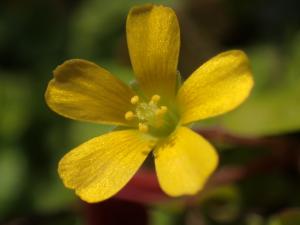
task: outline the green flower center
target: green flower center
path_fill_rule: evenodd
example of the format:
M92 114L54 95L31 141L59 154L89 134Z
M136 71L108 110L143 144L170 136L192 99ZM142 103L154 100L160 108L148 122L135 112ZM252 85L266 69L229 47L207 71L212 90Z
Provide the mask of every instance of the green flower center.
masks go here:
M125 113L125 119L129 121L133 121L138 128L141 132L149 133L155 136L167 136L173 131L176 126L178 122L178 118L174 112L170 108L165 105L160 105L159 103L161 99L160 95L153 95L149 102L144 101L140 101L139 96L133 96L131 99L131 103L136 106L134 111L129 111Z

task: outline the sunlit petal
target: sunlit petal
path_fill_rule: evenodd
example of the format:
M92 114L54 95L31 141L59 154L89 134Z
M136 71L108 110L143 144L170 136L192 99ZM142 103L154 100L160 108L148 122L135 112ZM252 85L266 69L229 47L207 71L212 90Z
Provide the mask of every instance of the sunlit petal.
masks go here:
M104 69L91 62L84 60L74 59L76 60L68 60L54 70L54 78L49 83L45 96L48 106L54 111L61 115L72 119L95 122L122 125L126 125L127 121L125 120L124 115L127 111L131 109L130 99L134 95L133 91L119 80Z
M220 54L211 59L200 67L186 80L181 88L180 88L177 99L182 116L181 123L186 124L195 121L222 114L233 109L243 102L249 94L253 84L252 76L247 56L241 51L234 50L232 51L228 51Z
M159 182L163 190L168 194L172 196L177 196L187 194L193 194L202 189L208 178L216 168L218 161L218 157L212 145L211 145L203 138L188 128L180 127L169 138L158 145L155 150L155 164Z
M180 31L176 15L172 9L164 6L144 5L144 6L132 8L127 19L127 41L132 65L137 79L142 89L145 91L146 95L151 96L154 94L174 96L176 84L176 75L178 58L180 41Z
M83 144L66 154L59 163L59 174L67 188L75 189L76 193L84 200L88 202L98 202L106 199L117 193L129 180L135 173L141 165L154 145L154 140L150 138L150 137L133 130L123 130L109 133L95 138Z

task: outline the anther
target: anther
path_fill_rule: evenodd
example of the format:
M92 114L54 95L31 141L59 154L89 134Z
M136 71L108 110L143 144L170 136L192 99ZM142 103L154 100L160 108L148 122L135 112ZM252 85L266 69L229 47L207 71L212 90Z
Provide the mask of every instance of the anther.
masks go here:
M148 128L149 129L147 124L143 123L140 123L138 124L139 130L140 131L145 133L148 132Z
M161 106L160 109L161 109L163 113L167 112L168 109L167 106Z
M134 114L132 111L129 111L125 113L125 119L129 121L133 119L135 115Z
M132 97L130 101L131 101L132 104L137 104L139 101L139 97L136 95Z
M155 112L157 116L160 116L166 113L168 109L166 106L161 106L160 108L155 111L157 112Z
M151 99L150 103L155 103L155 104L159 102L160 98L160 96L156 94L157 95L153 95Z

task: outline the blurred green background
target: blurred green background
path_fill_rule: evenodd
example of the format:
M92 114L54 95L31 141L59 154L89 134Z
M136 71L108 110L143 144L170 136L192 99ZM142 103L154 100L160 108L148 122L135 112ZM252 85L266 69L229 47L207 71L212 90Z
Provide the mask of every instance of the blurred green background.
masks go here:
M195 125L195 129L200 129L217 146L221 156L220 169L236 167L239 172L246 170L241 179L229 182L226 175L220 177L226 181L213 186L193 200L193 204L189 204L182 200L143 205L147 220L146 224L229 225L300 225L300 138L300 2L296 0L244 0L176 0L172 1L156 0L151 2L170 6L176 11L181 27L181 47L179 69L184 78L209 58L224 50L241 49L247 53L251 62L255 79L255 87L249 99L238 109L226 115ZM64 188L56 172L59 159L70 149L91 138L111 129L110 127L72 121L61 117L48 109L44 100L44 93L48 82L52 77L52 70L68 58L81 58L93 61L101 65L126 82L130 81L132 77L125 36L125 22L128 11L133 5L146 3L144 0L106 0L0 0L0 224L63 224L93 224L87 221L82 204L72 192ZM105 222L96 224L114 224Z

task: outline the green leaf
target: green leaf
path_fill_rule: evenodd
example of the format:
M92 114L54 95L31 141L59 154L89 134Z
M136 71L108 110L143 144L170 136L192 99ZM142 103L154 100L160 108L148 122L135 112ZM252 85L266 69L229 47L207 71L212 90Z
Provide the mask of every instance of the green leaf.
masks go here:
M2 137L6 142L13 141L17 140L20 136L29 123L30 118L32 110L32 101L31 103L32 96L31 87L27 80L22 79L22 74L14 74L0 71L0 128L0 138Z
M13 147L1 147L0 156L0 175L1 179L0 198L0 217L1 219L1 214L13 206L13 202L18 199L24 185L25 178L27 171L27 167L25 159L22 153L21 149Z
M221 124L226 128L232 132L244 135L258 136L261 135L273 135L288 132L295 131L300 128L300 121L299 117L300 113L300 92L296 89L288 89L290 90L282 89L274 90L271 92L258 97L253 97L235 111L226 115L222 119Z
M66 208L75 201L76 197L75 198L74 192L66 188L65 188L60 179L59 180L57 174L56 176L52 176L51 178L44 181L35 186L35 188L33 198L33 205L36 211L39 212L44 212L42 213L49 212L58 211Z

